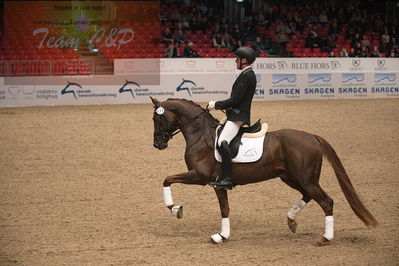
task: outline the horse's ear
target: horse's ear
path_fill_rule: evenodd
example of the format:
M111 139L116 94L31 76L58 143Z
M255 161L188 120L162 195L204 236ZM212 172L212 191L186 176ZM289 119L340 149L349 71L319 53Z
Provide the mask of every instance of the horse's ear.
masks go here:
M160 103L157 99L150 96L150 97L152 101L155 106L155 107L159 107L160 105Z

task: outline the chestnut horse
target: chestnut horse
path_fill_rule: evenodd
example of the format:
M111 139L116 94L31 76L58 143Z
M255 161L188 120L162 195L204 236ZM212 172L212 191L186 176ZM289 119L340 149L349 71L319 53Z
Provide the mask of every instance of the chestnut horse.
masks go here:
M302 198L289 210L287 219L290 230L295 233L297 225L294 217L312 199L318 203L325 213L325 234L315 240L315 244L322 246L329 243L333 236L333 201L319 185L319 181L323 155L327 158L333 168L341 189L355 214L368 226L377 226L377 221L363 204L356 193L338 156L329 143L322 137L305 132L291 129L284 129L267 133L264 142L264 151L262 157L254 163L243 163L233 164L234 185L244 185L263 181L278 177L289 186L302 194ZM219 122L203 108L194 102L183 99L171 99L161 102L151 97L155 109L153 117L154 125L154 147L161 150L167 148L168 142L175 134L181 132L186 140L185 161L189 171L166 177L163 183L163 189L164 203L176 217L182 218L182 206L175 206L172 197L170 186L175 183L206 185L210 182L214 182L221 173L221 165L214 157L215 130ZM227 191L223 189L215 189L219 203L222 217L221 232L211 236L214 243L221 243L229 238L230 232L229 208Z

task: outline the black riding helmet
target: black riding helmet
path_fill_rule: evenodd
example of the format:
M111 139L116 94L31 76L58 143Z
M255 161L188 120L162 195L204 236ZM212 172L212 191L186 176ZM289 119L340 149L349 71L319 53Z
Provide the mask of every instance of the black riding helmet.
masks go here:
M241 46L243 47L239 47L235 52L236 57L245 58L248 60L249 64L252 64L255 60L257 55L255 50L251 48L246 46Z

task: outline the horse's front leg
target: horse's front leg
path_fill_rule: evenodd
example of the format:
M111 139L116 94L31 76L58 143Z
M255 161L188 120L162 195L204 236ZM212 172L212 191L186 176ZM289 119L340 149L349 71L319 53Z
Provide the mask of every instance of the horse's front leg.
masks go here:
M221 232L217 234L212 235L211 237L212 241L216 244L219 244L228 239L230 235L230 221L228 217L229 217L229 206L228 199L227 190L223 189L215 189L215 190L218 200L221 212L222 219L221 224Z
M175 205L172 198L171 187L170 187L173 183L194 184L198 184L199 180L196 171L192 170L188 171L190 172L187 172L170 176L166 177L163 183L163 193L164 203L166 207L170 210L173 215L179 219L183 217L183 207L181 206L175 206Z

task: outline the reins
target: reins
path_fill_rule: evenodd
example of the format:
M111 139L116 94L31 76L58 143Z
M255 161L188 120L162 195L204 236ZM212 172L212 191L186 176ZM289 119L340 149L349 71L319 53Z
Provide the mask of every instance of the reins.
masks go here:
M179 128L172 133L170 139L177 134L181 132L180 128L182 128L185 124L194 120L198 118L202 115L207 112L209 112L209 111L207 108L194 117L187 121L185 122L187 123L183 123L179 126L181 127Z

